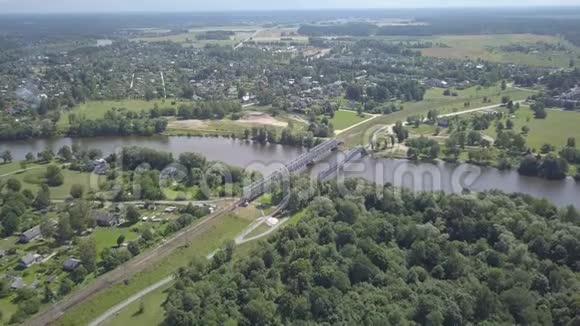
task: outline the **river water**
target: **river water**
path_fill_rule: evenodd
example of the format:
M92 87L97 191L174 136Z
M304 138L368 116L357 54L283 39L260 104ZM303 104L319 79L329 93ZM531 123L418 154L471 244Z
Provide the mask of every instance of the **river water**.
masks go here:
M571 179L556 181L521 176L515 171L501 171L491 168L481 168L466 164L458 165L442 163L415 163L404 160L400 160L365 157L344 166L344 172L334 178L355 177L363 177L378 184L390 183L416 190L442 190L446 192L459 193L465 188L475 191L498 189L508 193L520 192L547 199L560 206L573 205L580 208L580 184ZM110 154L123 147L135 145L173 153L175 157L184 152L196 152L202 154L210 160L224 162L228 164L251 169L267 173L298 156L306 150L298 147L270 144L256 144L245 141L221 138L181 137L154 136L152 137L117 137L37 139L20 141L0 142L0 151L10 150L15 160L22 160L29 151L35 154L46 149L52 149L55 153L64 145L71 146L75 144L85 149L98 148L105 154ZM310 173L314 175L342 153L336 153L331 155L311 169Z

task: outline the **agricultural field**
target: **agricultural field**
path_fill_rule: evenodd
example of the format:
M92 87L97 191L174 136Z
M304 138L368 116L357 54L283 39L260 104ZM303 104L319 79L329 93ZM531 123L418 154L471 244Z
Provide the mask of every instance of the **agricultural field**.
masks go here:
M212 27L196 28L190 29L185 33L166 35L148 35L132 39L133 41L140 42L163 42L168 41L178 43L189 46L202 47L208 44L227 46L225 45L232 46L251 37L259 27L257 26L242 25L240 26L224 26ZM215 40L197 39L197 36L208 31L231 31L236 33L228 39L222 40Z
M273 28L261 29L250 39L258 43L282 42L287 41L287 42L304 43L308 43L309 37L298 34L298 27L275 27Z
M69 115L73 113L79 117L84 117L88 119L98 119L103 118L106 112L113 108L122 109L133 112L138 112L153 109L156 103L159 108L178 108L180 104L185 103L186 102L175 102L171 100L160 100L150 101L135 99L127 99L129 100L113 101L88 101L77 106L71 110L63 113L57 125L61 130L65 128L69 125Z
M460 36L454 35L432 37L424 40L447 45L449 47L438 47L422 49L421 51L423 55L433 57L455 59L464 59L466 58L475 60L479 59L501 63L513 63L534 66L567 68L571 58L577 59L580 52L578 48L572 45L563 39L555 36L545 35L523 34L495 34L493 35L464 35ZM515 44L522 45L529 45L534 44L537 42L544 42L550 44L564 44L570 51L537 51L533 53L511 52L507 52L500 49L500 47Z
M510 118L514 123L514 131L520 131L523 126L527 126L531 129L526 137L528 146L534 149L539 150L543 144L549 144L559 148L565 146L566 142L569 137L574 137L580 141L580 112L556 110L547 110L548 114L547 119L534 119L533 112L528 106L522 106L519 110L514 113L515 118ZM495 138L497 134L494 127L491 127L483 133ZM508 118L503 118L504 125Z

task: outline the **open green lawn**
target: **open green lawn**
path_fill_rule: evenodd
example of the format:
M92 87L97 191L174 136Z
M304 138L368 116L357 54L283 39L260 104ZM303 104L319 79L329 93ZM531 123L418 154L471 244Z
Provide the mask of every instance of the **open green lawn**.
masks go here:
M19 171L23 170L22 169L20 162L10 162L12 163L8 163L0 164L0 176L6 175L15 174ZM33 169L39 167L39 165L30 163L26 164L26 169Z
M162 304L167 298L167 289L171 288L171 283L150 293L141 299L128 306L113 318L104 323L107 325L112 326L143 325L147 325L154 326L159 325L162 323L164 316L164 312ZM143 306L143 310L141 313L140 311L141 304Z
M15 295L10 295L10 296L0 299L0 305L2 313L2 318L0 318L0 323L4 325L8 325L8 321L9 321L11 316L15 313L17 309L17 305L15 305L12 301L15 297Z
M139 273L132 277L126 285L123 283L117 284L91 298L67 313L59 320L54 324L61 325L83 325L88 323L111 307L146 287L172 274L180 267L185 266L191 261L193 257L204 257L218 248L224 245L226 241L232 239L246 227L250 224L250 221L232 214L228 214L220 217L206 224L207 229L201 234L191 241L189 245L181 247L166 258L156 264L149 267L146 271Z
M170 107L178 108L180 104L185 102L177 102L173 105L171 100L161 100L149 101L137 99L129 99L131 100L111 101L88 101L75 107L71 111L63 113L57 125L61 129L67 127L69 123L69 115L72 113L76 114L78 117L82 116L88 119L94 119L103 118L106 112L113 108L122 109L129 111L137 112L152 109L156 103L161 108L172 108Z
M431 37L424 39L437 43L443 43L449 47L437 47L421 49L423 55L442 58L461 59L467 58L476 60L481 59L494 62L507 63L514 63L534 66L567 68L571 58L576 58L579 53L578 49L560 37L547 35L521 34L496 34L492 35L447 35ZM564 51L556 52L540 52L536 53L506 52L501 50L499 47L514 44L533 44L537 42L542 42L554 44L558 43L567 45L571 52L570 54Z
M57 187L50 187L51 199L66 199L69 195L71 186L74 184L80 184L84 186L86 192L91 189L98 191L98 182L102 177L86 173L85 173L63 169L62 172L64 176L64 183ZM3 180L10 178L15 178L21 181L23 189L28 189L35 193L43 182L44 175L46 171L46 167L43 166L29 170L24 172L0 178Z
M521 131L522 126L528 126L531 130L526 138L528 146L539 150L542 145L547 143L555 146L558 148L565 146L566 142L569 137L574 137L580 141L580 112L555 110L548 110L548 115L546 119L534 119L532 110L527 106L522 106L515 114L515 118L511 118L515 125L514 128L515 131ZM495 138L497 134L494 127L491 127L483 133ZM507 118L503 120L505 125Z
M97 227L94 231L92 235L95 240L98 254L105 248L111 248L117 246L117 240L120 235L124 235L127 243L135 239L139 236L137 233L130 230L134 227L126 228L122 228L118 227L112 228L105 228Z
M340 134L339 138L344 141L347 146L352 146L369 143L368 142L373 132L385 124L392 124L398 121L404 121L411 116L421 115L426 116L430 109L434 109L438 110L440 114L456 112L471 109L497 104L501 103L501 97L505 95L514 100L522 100L533 94L533 92L512 88L508 88L504 91L498 86L484 88L478 87L473 87L463 90L457 90L458 96L443 96L443 89L436 88L432 88L427 91L423 100L416 102L397 103L403 106L403 110L387 115L382 116L354 128L345 133ZM492 103L483 103L483 97L487 97ZM464 102L469 102L470 106L464 106Z
M368 119L372 116L365 114L359 116L356 111L340 110L336 111L334 116L330 121L333 125L336 130L340 130L345 129L351 126Z

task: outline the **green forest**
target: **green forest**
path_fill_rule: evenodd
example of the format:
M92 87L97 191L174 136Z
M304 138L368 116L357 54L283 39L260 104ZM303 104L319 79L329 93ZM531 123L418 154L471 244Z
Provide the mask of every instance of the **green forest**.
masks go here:
M286 227L246 255L237 255L230 246L217 254L212 261L194 260L188 268L181 269L164 305L168 325L440 325L579 325L580 319L580 216L573 207L559 209L546 201L519 194L509 195L500 192L454 195L439 193L413 193L387 186L383 188L360 181L349 180L342 192L334 182L323 183L314 191L293 193L288 209L305 215L297 225Z

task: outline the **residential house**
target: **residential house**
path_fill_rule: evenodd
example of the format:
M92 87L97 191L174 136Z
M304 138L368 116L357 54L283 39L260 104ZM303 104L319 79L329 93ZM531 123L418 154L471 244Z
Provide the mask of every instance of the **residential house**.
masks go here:
M63 266L63 270L68 271L66 272L71 272L73 271L80 266L82 262L79 260L74 258L70 258L64 262Z
M107 161L101 158L93 161L89 163L89 169L93 171L93 173L100 175L103 175L107 173L108 169L108 166Z
M42 256L38 254L36 254L28 253L28 254L21 258L19 262L18 261L18 266L22 268L27 268L42 260Z
M38 225L26 231L20 235L19 240L20 243L28 243L41 237L41 232L40 225Z
M97 225L101 227L110 227L117 226L120 222L120 218L119 214L102 211L93 211L92 213L92 217L96 222Z
M15 290L24 288L26 285L24 281L21 277L14 277L10 285L11 288Z

